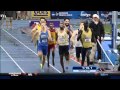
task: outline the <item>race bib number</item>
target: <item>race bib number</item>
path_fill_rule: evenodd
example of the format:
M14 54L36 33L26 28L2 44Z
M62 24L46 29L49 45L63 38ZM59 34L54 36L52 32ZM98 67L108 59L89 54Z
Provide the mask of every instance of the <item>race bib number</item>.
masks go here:
M85 42L91 42L91 38L85 38Z
M61 37L59 38L60 42L64 42L65 41L63 37Z
M43 43L47 42L47 40L42 40Z

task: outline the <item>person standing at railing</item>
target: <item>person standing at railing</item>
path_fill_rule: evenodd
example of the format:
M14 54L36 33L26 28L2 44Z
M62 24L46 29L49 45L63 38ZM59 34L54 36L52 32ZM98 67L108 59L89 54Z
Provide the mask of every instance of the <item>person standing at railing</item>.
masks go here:
M99 16L97 14L93 14L93 22L92 20L89 26L92 30L93 28L93 31L95 35L96 41L98 39L100 42L100 44L102 40L103 41L105 34L103 23L101 22ZM98 55L97 58L98 62L101 62L102 56L101 52L101 48L99 44L98 45L98 41L96 46L95 44L97 43L94 43L95 48L97 46ZM96 55L94 54L93 54L93 57ZM93 48L94 48L94 47L93 46ZM93 59L94 59L94 58L93 58Z

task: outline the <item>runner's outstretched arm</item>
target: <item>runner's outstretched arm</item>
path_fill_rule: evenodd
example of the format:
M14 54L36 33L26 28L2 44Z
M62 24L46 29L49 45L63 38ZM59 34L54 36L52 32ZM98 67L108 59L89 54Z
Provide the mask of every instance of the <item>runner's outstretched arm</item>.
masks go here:
M31 35L32 33L33 32L37 29L37 26L35 26L31 31Z
M58 34L56 32L56 42L58 38Z
M33 35L32 40L33 42L36 38L37 36L38 38L39 32L40 31L36 31Z
M52 41L52 39L50 31L48 29L48 40Z
M81 29L78 33L77 41L79 41L81 37L82 31Z
M33 39L36 29L37 31L37 26L35 26L31 31L31 36Z
M58 30L56 29L55 33L56 31L56 44L58 44Z
M74 45L75 42L75 34L77 33L73 32L70 40Z
M79 41L80 40L82 44L81 34L82 36L82 31L81 29L78 33L77 41Z

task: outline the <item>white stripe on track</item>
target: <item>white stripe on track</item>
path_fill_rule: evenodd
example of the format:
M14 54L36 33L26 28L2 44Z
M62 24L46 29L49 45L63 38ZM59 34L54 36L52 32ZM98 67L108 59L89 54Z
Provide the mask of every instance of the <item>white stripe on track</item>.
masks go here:
M16 38L8 32L3 29L1 29L9 35L16 40L25 47L33 53L38 56L37 53L36 53L31 49L23 43ZM61 73L61 71L60 71L52 65L51 64L49 65L59 73ZM47 61L46 62L47 64Z
M25 72L18 64L10 55L0 44L1 49L2 49L8 56L15 64L22 72L22 73L26 73Z

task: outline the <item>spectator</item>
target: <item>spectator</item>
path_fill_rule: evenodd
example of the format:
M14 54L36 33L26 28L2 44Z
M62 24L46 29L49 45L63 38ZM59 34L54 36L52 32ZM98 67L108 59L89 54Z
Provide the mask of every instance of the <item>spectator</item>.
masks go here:
M17 11L17 20L20 20L21 18L21 11Z
M9 25L11 30L12 29L12 25L13 15L13 11L5 11L6 19L6 26L8 30L9 28L8 29Z
M95 35L95 38L99 40L100 42L101 44L101 42L104 38L105 32L104 33L104 28L103 24L100 20L99 16L97 14L93 14L93 22L92 20L89 26L93 31ZM97 58L98 62L101 62L102 55L101 52L101 48L99 44L98 43L97 41L97 48L98 54ZM94 46L96 46L95 44ZM95 56L95 55L94 54L94 56Z
M5 15L4 17L5 11L0 11L0 25L2 29L4 21L3 19L5 19Z
M22 19L20 20L25 20L27 16L27 11L21 11L21 17Z

